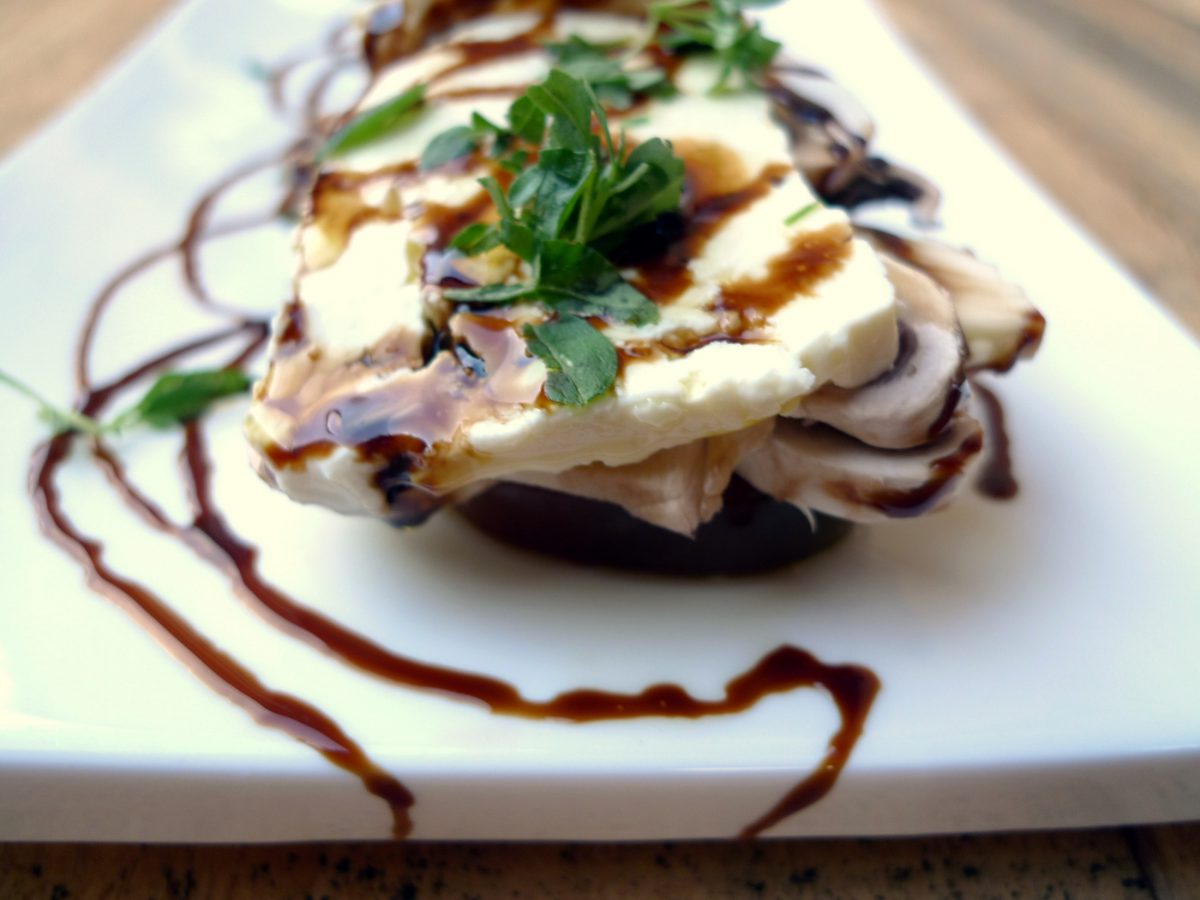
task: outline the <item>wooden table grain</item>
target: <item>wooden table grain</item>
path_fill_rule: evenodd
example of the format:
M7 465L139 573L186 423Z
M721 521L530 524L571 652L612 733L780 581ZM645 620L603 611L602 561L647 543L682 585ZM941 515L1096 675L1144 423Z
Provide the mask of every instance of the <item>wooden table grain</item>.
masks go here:
M610 845L318 844L258 847L0 844L0 898L391 898L771 898L1152 898L1170 900L1200 899L1200 824L1080 831L881 840L831 840ZM1003 145L1194 334L1200 334L1200 0L878 0L906 37ZM0 0L0 154L15 145L86 86L168 6L167 0Z

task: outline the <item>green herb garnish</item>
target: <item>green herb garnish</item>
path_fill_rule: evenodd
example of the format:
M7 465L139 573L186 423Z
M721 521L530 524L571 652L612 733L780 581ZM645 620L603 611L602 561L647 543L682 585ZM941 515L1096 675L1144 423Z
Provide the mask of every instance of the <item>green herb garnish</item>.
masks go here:
M727 90L734 73L740 73L744 81L749 82L772 62L781 45L763 34L759 23L749 23L742 13L746 8L768 6L779 0L660 0L650 5L649 14L650 32L664 48L679 52L695 50L716 52L721 64L721 71L712 89L714 93Z
M529 151L513 148L518 139L536 147L543 143L548 115L558 112L570 113L562 108L551 109L544 96L536 104L528 92L510 106L507 127L492 122L477 113L473 115L471 124L453 127L435 136L426 147L420 159L421 169L426 171L478 152L489 139L492 143L489 156L500 161L503 167L518 173L525 169ZM595 100L614 109L627 109L637 96L665 96L675 91L666 73L661 67L648 67L631 70L624 69L622 59L610 55L620 44L596 44L574 35L564 42L544 45L556 62L556 69L589 86Z
M553 401L567 405L580 406L607 392L615 379L618 368L618 358L615 348L604 336L583 319L573 315L565 315L556 320L536 325L525 325L524 333L530 351L544 361L549 371L545 388L547 396Z
M622 58L614 58L611 53L622 48L622 44L597 44L573 35L566 42L548 43L544 46L556 60L557 67L574 77L587 82L601 102L615 109L628 109L637 96L665 96L675 90L664 69L655 66L632 69L625 68Z
M546 394L557 402L582 406L609 391L616 376L616 352L609 341L582 316L598 316L637 325L656 322L660 313L652 301L624 279L606 255L619 247L633 229L679 208L685 166L664 140L653 138L628 151L623 136L614 141L603 106L587 82L557 68L543 82L528 89L508 110L508 128L466 126L474 143L467 152L476 152L487 139L510 147L520 140L538 151L536 162L523 170L506 191L494 177L480 179L501 218L496 224L476 223L465 228L452 240L452 248L471 256L502 245L528 264L529 276L525 281L446 290L444 295L453 301L491 305L539 301L558 318L525 331L532 352L547 362L551 372ZM443 132L427 146L423 159L448 161L465 146L467 131Z
M316 155L317 162L344 154L388 135L405 127L412 122L425 99L425 85L417 84L388 101L360 113L331 135Z
M252 380L240 370L224 369L220 370L201 370L185 373L166 373L159 378L137 404L108 421L102 422L71 409L56 406L18 379L0 370L0 382L33 400L39 406L38 415L57 434L69 431L75 431L94 436L118 433L139 424L161 429L195 419L204 413L216 400L248 390Z
M531 238L562 239L595 247L603 254L615 248L630 230L679 207L685 168L668 143L655 137L628 151L623 140L614 142L603 108L588 83L556 68L544 82L531 88L510 106L508 136L545 141L534 164L523 171L506 194L494 179L482 179L501 215L501 222L492 226L471 226L458 236L453 245L462 252L477 253L503 243L532 265ZM436 145L448 146L451 140L442 134L432 141L427 153Z
M784 224L789 226L797 223L821 207L823 205L818 201L814 201L797 210L784 219Z
M234 369L198 370L184 373L172 372L161 375L136 405L112 421L117 431L131 425L144 424L154 428L163 429L198 418L217 400L245 392L251 387L252 379L242 371Z
M435 136L422 153L420 160L421 170L429 170L440 166L453 160L467 156L474 152L479 145L479 137L471 126L464 125L449 129Z
M438 134L430 142L421 155L420 166L423 171L428 171L460 158L466 157L479 150L484 141L490 138L493 142L491 156L498 159L504 156L518 136L515 130L498 125L475 112L470 125L456 126Z
M33 401L38 405L38 417L51 428L54 434L73 430L95 435L102 433L103 427L93 419L73 410L55 406L23 382L0 370L0 382Z

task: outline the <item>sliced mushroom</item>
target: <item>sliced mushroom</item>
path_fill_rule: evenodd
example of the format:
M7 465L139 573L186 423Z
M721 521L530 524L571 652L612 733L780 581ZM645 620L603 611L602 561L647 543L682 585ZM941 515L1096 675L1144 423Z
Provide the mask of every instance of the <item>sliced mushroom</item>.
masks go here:
M793 418L804 418L827 424L872 446L889 449L906 449L926 443L945 427L962 397L964 346L954 307L945 291L926 276L912 268L885 257L888 276L896 290L901 332L900 352L892 368L868 384L851 389L830 385L803 399L799 407L790 414Z
M660 451L637 463L615 467L598 463L577 467L558 473L528 472L504 478L509 481L551 489L572 495L611 502L624 508L633 515L666 529L690 536L721 509L723 495L735 469L744 456L768 440L776 422L773 418L736 433L715 436Z
M876 200L896 199L914 203L912 213L915 220L926 224L935 222L941 194L934 185L918 174L872 154L870 146L875 125L857 100L845 89L820 72L804 66L786 62L773 66L764 85L773 105L776 118L789 133L794 163L827 203L849 209Z
M1021 287L1003 278L995 267L979 259L969 250L927 238L911 238L872 228L860 227L856 231L883 253L902 260L922 270L948 291L953 302L966 339L968 351L967 366L969 371L989 370L1003 372L1009 370L1019 358L1032 356L1039 346L1045 327L1045 319L1032 304Z
M921 515L943 506L959 486L962 474L983 446L981 425L964 413L958 413L938 441L910 450L901 451L876 449L827 427L780 420L768 441L744 457L736 472L760 491L797 506L860 522L876 522Z

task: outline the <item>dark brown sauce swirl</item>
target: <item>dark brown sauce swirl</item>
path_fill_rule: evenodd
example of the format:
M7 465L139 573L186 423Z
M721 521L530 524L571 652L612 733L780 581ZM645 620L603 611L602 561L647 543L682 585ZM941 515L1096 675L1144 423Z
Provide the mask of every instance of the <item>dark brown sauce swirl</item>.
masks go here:
M235 592L259 611L315 639L345 663L392 683L480 702L496 714L580 723L646 717L698 718L743 712L769 695L816 686L831 694L841 721L820 764L777 803L740 832L751 838L823 797L833 787L861 733L880 683L873 673L858 665L829 665L796 646L781 646L727 682L723 698L700 700L677 685L656 684L630 695L580 687L544 701L525 698L510 684L492 676L447 668L395 653L294 600L261 577L257 569L257 547L232 532L209 491L212 469L200 420L185 425L181 469L194 511L190 523L173 523L153 499L130 483L116 450L99 442L92 442L92 458L125 503L151 527L177 539L229 576ZM185 236L130 263L99 291L87 310L76 351L77 409L98 416L115 397L192 354L242 336L246 341L228 367L245 368L267 338L265 325L238 312L237 307L210 297L203 285L197 252L201 242L270 222L283 210L295 208L295 188L260 217L216 226L208 221L219 194L264 165L261 160L236 171L203 196L188 219ZM391 809L396 837L408 835L414 797L401 782L375 764L333 718L303 700L266 687L255 674L178 616L166 599L108 565L102 541L80 532L64 508L58 477L80 435L65 432L37 448L31 461L29 486L41 531L79 563L90 588L131 608L144 623L182 651L189 668L268 726L282 730L353 774ZM233 324L167 349L131 367L112 382L95 386L90 377L90 360L102 318L125 287L159 263L180 261L192 299ZM687 240L701 241L707 229L766 190L758 181L743 192L700 199ZM418 446L395 447L395 437L381 434L359 439L361 451L391 458L417 451ZM303 343L304 318L294 312L284 318L281 343ZM386 32L368 37L368 59L377 68L390 52ZM315 441L297 450L279 450L278 466L291 464L287 454L329 452L334 443ZM300 142L280 156L280 165L294 171ZM268 83L273 96L282 104L282 72ZM307 104L314 107L325 82L320 80Z
M709 172L704 164L708 154L701 154L691 166L686 168L688 183L683 234L660 255L639 265L636 277L636 286L656 303L663 304L678 298L694 283L688 263L701 254L705 245L728 220L767 195L781 180L793 171L787 165L769 165L753 177L730 191L725 177Z
M995 393L975 380L971 380L971 387L982 408L987 438L987 448L975 480L975 488L981 494L994 500L1007 500L1016 497L1019 492L1019 485L1015 477L1011 455L1010 441L1006 425L1003 406Z
M399 781L375 765L333 719L310 704L285 693L267 688L252 672L187 623L162 598L105 563L103 543L80 533L64 509L55 476L68 459L76 434L66 433L54 437L35 452L30 471L30 490L41 531L81 564L89 587L104 596L125 603L152 628L184 652L187 664L197 675L247 709L259 723L280 729L314 749L334 764L358 776L368 791L384 800L392 811L395 835L402 838L411 828L408 811L413 802L412 794ZM239 365L265 341L266 331L260 326L245 326L174 347L139 365L113 383L88 391L78 405L81 412L97 416L119 390L193 352L245 331L253 332L253 340L234 362ZM141 511L144 519L157 529L170 533L177 531L162 512L150 502L142 503L124 475L118 456L97 442L93 453L108 478L120 487L122 498ZM194 422L186 427L189 434L199 434Z
M828 485L829 493L850 504L876 509L891 518L910 518L923 515L931 510L952 490L962 477L968 465L983 449L983 435L977 431L970 435L949 453L932 461L930 465L930 477L916 488L882 487L867 489L851 482L838 482Z
M802 232L793 237L786 252L769 260L766 274L762 278L746 279L724 286L720 293L719 309L735 310L741 314L743 330L756 327L798 295L808 293L814 285L828 278L841 269L849 255L851 245L849 235L843 228L833 228L820 232Z

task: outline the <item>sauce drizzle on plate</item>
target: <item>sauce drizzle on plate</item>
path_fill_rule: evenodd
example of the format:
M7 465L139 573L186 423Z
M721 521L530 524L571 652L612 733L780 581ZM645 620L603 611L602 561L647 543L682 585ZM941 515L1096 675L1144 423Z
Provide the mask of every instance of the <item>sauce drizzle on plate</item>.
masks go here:
M397 653L293 598L261 576L257 567L258 547L232 530L209 490L215 465L244 465L244 460L214 460L208 450L203 419L184 425L180 476L194 508L190 522L173 522L156 502L130 481L117 450L100 440L89 440L90 458L126 505L150 528L176 539L229 577L235 593L273 624L282 623L313 638L345 664L396 685L478 702L497 715L573 723L652 717L696 719L744 712L767 696L806 688L824 689L837 706L841 721L818 765L773 806L739 831L751 838L824 797L833 788L861 734L881 682L864 666L827 664L803 648L780 646L728 680L722 698L699 700L678 684L655 684L627 695L581 686L545 700L530 700L500 677L451 668ZM268 225L282 213L295 209L312 169L312 150L333 124L319 109L333 77L348 65L339 29L327 44L328 67L298 104L299 118L308 131L280 154L238 167L202 196L187 218L182 237L134 260L102 287L86 311L76 354L77 410L97 416L120 394L200 351L240 342L227 367L243 369L258 355L269 333L266 324L211 296L205 286L198 251L203 242ZM265 682L174 610L168 600L107 563L103 541L82 532L67 513L58 477L64 466L80 462L71 454L82 435L64 432L36 448L31 462L29 488L42 532L78 562L90 588L132 610L140 623L182 654L187 667L266 726L279 729L352 774L390 809L396 838L409 835L414 796L400 779L382 769L330 714ZM89 365L103 317L124 288L157 265L179 263L191 300L229 324L132 363L124 374L104 384L93 384ZM243 180L274 164L294 176L282 200L261 214L218 226L209 223L220 196ZM287 112L285 82L300 63L293 60L265 78L277 111ZM670 297L684 276L669 266L646 277L646 291ZM532 37L525 35L465 56L463 65L506 51L527 53ZM798 247L814 267L838 264L838 247ZM707 216L717 219L745 196L708 198ZM303 318L285 319L284 341L303 341ZM763 304L757 283L727 302ZM388 35L372 31L367 46L380 56ZM692 240L703 240L703 215Z

